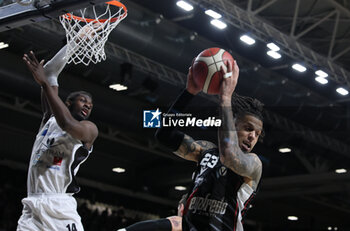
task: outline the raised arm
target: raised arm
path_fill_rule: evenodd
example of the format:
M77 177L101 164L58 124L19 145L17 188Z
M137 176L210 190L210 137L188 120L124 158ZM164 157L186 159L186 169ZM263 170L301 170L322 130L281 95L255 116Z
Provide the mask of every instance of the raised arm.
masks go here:
M67 63L70 57L67 53L68 45L66 45L60 49L52 59L47 62L44 66L44 70L47 81L54 91L58 93L58 77L61 72ZM103 28L101 24L95 23L92 28L87 25L80 29L78 33L79 40L85 38L87 39L92 36L98 31L99 31ZM46 123L53 113L49 104L47 100L47 96L43 90L41 93L41 102L43 113L43 117L41 126ZM74 46L73 45L74 49L78 49L78 46ZM73 42L75 41L70 41Z
M232 76L228 78L224 78L221 88L219 109L220 111L220 117L222 120L222 126L219 128L218 133L220 156L220 160L224 165L232 170L236 173L242 176L252 179L255 183L254 187L259 181L261 176L262 166L261 162L257 155L252 153L245 153L240 149L239 143L235 121L232 111L231 101L232 95L237 83L239 72L238 66L235 61L233 65L229 64L228 65L227 73L232 72Z
M196 141L191 137L179 131L173 127L163 127L158 129L156 133L156 137L158 141L169 148L177 155L185 159L197 162L199 158L202 151L210 142L200 141ZM170 108L168 113L174 113L183 112L183 111L189 103L193 97L201 91L201 88L197 87L193 79L192 73L192 69L190 66L187 78L187 86L185 90L181 93Z
M58 78L59 75L65 66L68 60L68 58L66 55L66 51L67 47L65 45L55 56L44 65L44 69L45 75L50 86L52 87L53 91L57 92L56 94L58 94ZM42 127L52 115L52 112L47 100L47 97L44 91L42 89L41 94L41 102L43 114L43 117L42 122L40 127Z
M162 144L168 148L177 155L185 159L197 162L201 151L201 147L197 144L193 138L176 129L175 127L160 127L156 132L155 136L158 141ZM185 89L179 96L174 103L170 108L168 112L171 113L182 112L185 107L194 96Z
M30 52L29 55L25 54L23 58L28 68L32 73L35 80L41 86L43 91L46 96L49 105L55 117L58 124L62 129L66 131L75 138L80 140L85 143L89 149L96 138L98 134L97 128L95 124L89 121L78 121L74 119L66 105L61 100L58 95L58 91L51 87L45 74L43 66L44 61L43 60L39 63L35 56L33 52Z

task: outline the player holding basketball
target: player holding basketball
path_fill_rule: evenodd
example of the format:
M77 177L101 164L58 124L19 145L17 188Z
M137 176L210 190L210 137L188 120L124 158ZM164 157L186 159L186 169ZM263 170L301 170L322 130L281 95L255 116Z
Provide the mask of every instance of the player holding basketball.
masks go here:
M79 168L80 164L87 159L92 150L93 143L98 134L98 130L95 124L87 120L90 115L93 106L91 94L82 91L70 93L65 103L58 97L58 85L57 78L67 62L66 52L64 47L43 67L44 61L38 62L33 52L24 55L23 59L29 69L32 73L35 80L41 87L43 114L42 122L33 147L29 167L27 185L28 196L22 200L23 206L22 216L19 218L17 229L18 231L27 230L40 231L38 230L82 231L83 227L81 223L81 219L77 212L77 204L72 195L80 190L74 178Z
M191 137L173 128L166 127L160 128L155 135L161 143L170 148L177 155L187 160L194 161L198 163L193 180L193 184L189 192L182 217L177 216L155 221L147 221L138 223L125 229L127 231L182 231L242 231L243 227L241 222L256 192L262 173L262 164L257 155L251 152L261 135L263 129L262 114L262 103L255 99L239 96L234 91L238 80L239 70L236 62L227 64L227 72L222 67L221 72L225 77L221 85L219 97L219 107L222 124L218 131L218 146L210 142L200 140L196 141ZM194 83L191 69L190 69L187 82L187 88L177 99L170 109L170 113L182 112L193 97L201 91Z

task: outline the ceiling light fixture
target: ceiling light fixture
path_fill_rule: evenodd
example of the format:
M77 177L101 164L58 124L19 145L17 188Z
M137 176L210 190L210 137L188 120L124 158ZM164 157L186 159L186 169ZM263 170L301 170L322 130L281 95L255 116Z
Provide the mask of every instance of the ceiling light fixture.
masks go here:
M192 5L184 1L178 1L176 4L176 5L186 11L192 11L194 8Z
M255 40L251 37L247 35L244 35L240 37L240 40L249 45L253 45L255 42Z
M218 19L222 17L222 15L210 9L208 10L206 10L205 13L206 14L215 19Z
M274 59L280 59L281 58L281 54L280 54L275 51L271 50L267 52L268 55Z
M321 84L323 85L328 83L328 80L323 77L319 77L321 76L315 78L315 80Z
M113 172L122 173L124 173L126 170L124 168L118 167L116 167L112 169Z
M227 26L227 24L220 20L216 19L213 20L212 19L210 23L214 26L220 29L225 29Z
M339 88L336 89L336 90L339 94L344 95L342 96L348 95L349 92L345 89L341 87Z
M328 77L328 74L325 72L321 70L317 70L316 72L315 70L315 74L320 77L324 77L322 78Z
M267 46L270 50L275 51L279 51L280 49L281 48L274 43L272 42L270 43L268 43Z
M307 68L300 64L296 63L297 64L293 64L292 67L294 69L300 72L304 72L308 69Z
M183 186L175 186L175 190L182 191L186 190L187 188Z
M281 148L280 147L279 152L284 153L288 153L292 151L290 148Z
M117 91L127 90L127 86L126 86L119 84L113 84L108 87Z
M345 173L348 171L345 169L336 169L335 172L339 174Z
M295 221L299 220L298 219L298 217L296 216L288 216L288 220Z
M0 49L3 49L9 47L9 44L2 42L0 42Z

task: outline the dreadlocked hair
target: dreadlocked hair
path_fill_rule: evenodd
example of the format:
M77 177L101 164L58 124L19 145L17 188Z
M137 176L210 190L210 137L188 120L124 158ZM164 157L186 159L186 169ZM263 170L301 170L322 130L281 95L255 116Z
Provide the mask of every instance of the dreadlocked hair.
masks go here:
M74 102L74 101L78 96L82 95L86 95L90 97L92 101L92 96L89 92L83 91L75 91L77 92L73 92L71 93L67 96L66 101L73 102Z
M234 115L236 118L240 118L248 114L248 115L252 115L263 121L263 103L258 100L257 99L245 96L238 95L237 93L233 93L232 98L232 111Z

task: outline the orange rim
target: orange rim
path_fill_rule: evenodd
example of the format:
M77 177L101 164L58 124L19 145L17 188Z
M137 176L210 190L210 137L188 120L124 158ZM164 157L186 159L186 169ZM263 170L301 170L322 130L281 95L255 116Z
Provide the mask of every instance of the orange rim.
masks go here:
M70 13L63 15L63 17L69 20L75 19L83 22L88 22L88 23L92 22L96 23L99 22L103 23L107 21L114 22L121 19L125 18L127 15L127 9L125 6L125 5L118 1L112 0L113 1L106 2L106 4L113 5L118 7L122 7L124 12L121 16L115 18L107 19L96 19L84 18L77 16L74 15Z

